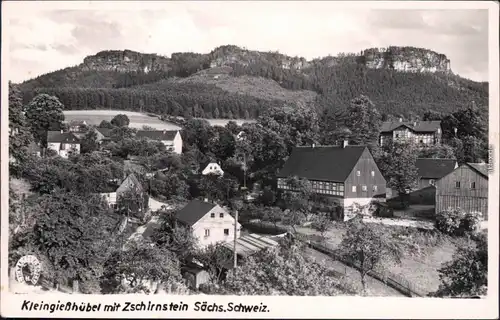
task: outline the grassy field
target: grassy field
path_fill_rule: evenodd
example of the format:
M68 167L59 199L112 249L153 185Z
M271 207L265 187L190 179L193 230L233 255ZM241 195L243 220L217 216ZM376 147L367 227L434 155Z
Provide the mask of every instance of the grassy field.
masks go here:
M130 127L139 129L146 125L154 128L158 130L178 130L181 128L173 123L161 120L154 116L143 113L117 110L65 110L64 113L66 121L79 120L85 121L89 124L93 125L97 125L104 120L111 121L112 118L118 114L124 114L128 116L130 120ZM254 122L254 120L235 119L231 120L227 119L205 119L213 126L225 126L229 121L233 121L240 125L246 122Z
M384 232L402 234L401 239L397 240L404 248L404 255L400 264L391 264L387 265L387 271L400 276L414 284L424 292L431 292L436 291L440 283L438 271L442 264L451 260L454 253L457 247L462 245L465 239L456 239L448 237L436 232L435 233L418 231L417 229L388 226L379 226L385 229ZM337 248L340 244L345 231L345 227L343 223L338 223L325 234L325 239L321 238L318 232L310 228L297 228L297 231L308 236L312 240L322 243L333 249Z

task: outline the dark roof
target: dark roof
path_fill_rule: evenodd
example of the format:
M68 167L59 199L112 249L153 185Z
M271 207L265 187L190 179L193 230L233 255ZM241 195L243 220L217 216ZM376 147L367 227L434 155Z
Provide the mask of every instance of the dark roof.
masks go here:
M423 158L419 158L416 162L416 166L418 170L419 177L424 178L435 179L439 179L443 177L451 172L455 169L456 161L455 159L439 159Z
M327 181L344 182L347 178L367 146L347 146L344 148L340 146L317 146L315 147L298 147L294 148L289 158L277 176L282 178L296 176L300 178L306 178L310 180L320 180Z
M206 214L216 206L216 204L211 203L198 200L191 200L185 207L180 210L176 212L176 218L180 221L185 223L191 226L195 224L198 221Z
M111 131L114 129L106 128L98 128L100 127L96 128L96 130L100 132L104 137L110 137L111 135Z
M381 128L381 132L391 132L396 129L402 126L405 126L415 132L434 132L441 128L441 121L427 121L405 122L401 122L395 121L393 122L383 122Z
M486 178L488 178L488 165L485 163L467 163L467 165L477 172L482 175Z
M173 130L153 131L146 131L142 130L137 132L136 137L142 138L143 137L155 140L164 141L170 141L174 140L175 137L178 131L179 130Z
M61 133L60 131L48 131L47 136L47 142L64 143L80 143L78 137L76 136L71 132L65 132Z

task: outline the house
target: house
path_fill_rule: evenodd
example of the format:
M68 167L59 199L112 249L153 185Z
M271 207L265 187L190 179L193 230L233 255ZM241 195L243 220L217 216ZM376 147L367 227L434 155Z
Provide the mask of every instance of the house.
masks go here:
M179 131L177 130L150 131L141 130L136 133L136 137L141 138L147 138L152 140L161 141L167 148L167 150L172 151L178 154L182 154L182 138Z
M443 159L423 158L419 158L416 162L416 166L418 170L418 175L419 179L418 184L418 189L422 189L430 186L434 186L436 181L440 179L451 172L458 167L457 161L454 159Z
M234 224L237 223L237 232L236 237L239 238L240 236L241 225L222 207L214 203L208 202L205 198L205 201L195 200L190 201L184 208L176 212L175 217L177 221L186 226L191 228L194 236L198 239L200 247L203 247L220 242L234 241Z
M79 154L81 145L80 144L80 139L72 132L65 132L63 130L59 131L48 131L47 136L47 148L55 151L59 155L64 158L67 158L70 153L74 153Z
M224 172L221 167L219 163L211 161L209 161L204 163L200 166L203 170L201 172L202 175L206 175L211 174L222 176L224 175Z
M71 132L80 132L82 129L83 128L87 126L87 125L86 121L80 120L72 120L67 123L68 127L68 130Z
M403 122L401 118L399 121L391 122L383 122L379 137L379 145L383 146L388 141L412 141L421 146L429 146L441 143L442 133L440 121L423 121Z
M108 203L113 209L117 209L117 203L119 198L123 195L128 192L134 192L140 196L144 196L145 192L140 182L135 175L136 174L131 173L124 179L115 192L105 193L101 193L101 197L102 195ZM144 208L138 208L140 212Z
M437 213L451 209L460 208L466 212L480 212L486 220L487 219L488 209L488 179L487 164L483 163L467 163L460 166L436 182L436 207L435 212Z
M341 146L325 146L295 147L287 161L277 176L277 188L284 191L294 191L286 180L293 177L309 179L313 193L328 197L339 206L339 215L345 220L352 219L355 207L359 206L361 214L370 214L374 208L370 205L374 202L385 202L386 190L386 182L367 147L362 146L348 145L345 140Z

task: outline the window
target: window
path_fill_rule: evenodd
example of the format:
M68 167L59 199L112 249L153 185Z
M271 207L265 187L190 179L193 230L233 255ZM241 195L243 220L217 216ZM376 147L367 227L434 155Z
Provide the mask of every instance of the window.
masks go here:
M356 186L352 186L352 192L356 192Z
M224 235L227 236L229 235L229 229L224 229Z
M61 142L60 149L61 150L65 150L66 148L66 144L62 143Z
M373 192L377 192L377 185L374 185L373 188Z
M361 173L359 172L361 171L356 171L356 176L358 176L359 177Z
M374 177L375 176L375 172L373 171L371 171L371 176Z
M470 187L472 189L476 189L476 183L475 182L471 182Z
M418 141L422 144L425 142L423 141L425 140L421 139Z
M204 232L205 232L204 236L207 237L211 236L210 235L210 229L205 229Z
M460 187L460 181L456 181L455 186L455 188L459 189Z
M215 218L215 213L211 213L211 218Z
M362 186L362 191L366 192L367 190L367 186L365 185Z
M395 138L399 138L399 134L394 135L397 137Z
M435 184L435 180L434 179L430 179L429 181L429 185L434 185Z
M220 215L220 218L222 218L224 217L224 213L220 213L219 217Z

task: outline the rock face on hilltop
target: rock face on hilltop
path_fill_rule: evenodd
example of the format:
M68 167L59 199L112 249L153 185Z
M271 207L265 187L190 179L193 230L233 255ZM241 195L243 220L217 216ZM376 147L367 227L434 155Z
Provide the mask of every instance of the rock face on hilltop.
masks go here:
M368 68L379 69L387 68L408 72L442 72L446 73L451 72L450 61L444 54L440 54L430 50L420 48L408 47L390 47L386 48L373 48L362 51L360 62L361 60Z
M86 57L81 67L85 71L93 70L98 71L141 72L147 72L155 70L159 70L166 71L170 69L170 59L154 54L146 54L128 50L118 51L120 50L115 50L111 51L101 51L95 55Z

